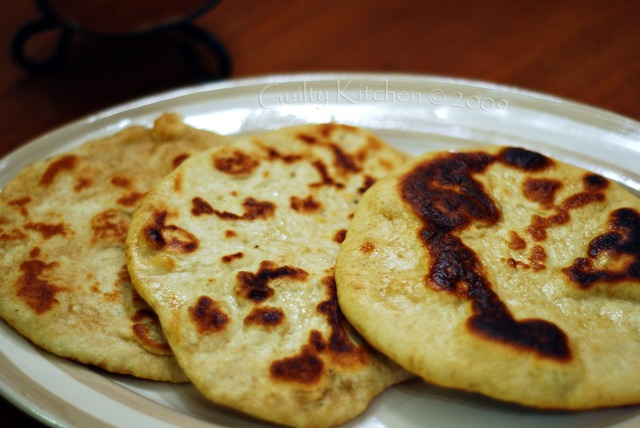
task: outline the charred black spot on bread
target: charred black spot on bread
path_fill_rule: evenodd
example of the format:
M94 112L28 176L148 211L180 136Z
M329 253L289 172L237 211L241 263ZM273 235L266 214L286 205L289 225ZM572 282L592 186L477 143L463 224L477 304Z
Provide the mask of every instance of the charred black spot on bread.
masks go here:
M144 228L144 235L148 241L158 250L164 250L176 253L190 253L196 250L199 245L199 241L197 237L190 232L175 225L165 223L168 215L167 211L158 211L154 213L154 223Z
M314 144L318 141L318 137L305 133L299 133L294 137L297 139L307 144Z
M327 149L332 153L333 161L333 165L337 173L343 176L352 173L356 173L361 171L361 168L356 161L356 157L344 151L341 145L331 140L330 136L335 127L332 125L319 125L316 129L318 135L313 135L309 133L300 133L296 135L297 139L307 144L321 146Z
M543 217L538 215L532 215L531 224L526 229L535 241L544 241L547 237L547 229L556 226L566 224L570 218L568 211L560 209L556 211L556 213L547 217Z
M329 340L325 340L322 333L315 329L310 332L308 341L297 355L276 361L271 366L271 374L274 379L283 381L310 384L320 380L324 372L324 363L319 355L324 354L343 367L350 367L367 363L368 359L366 348L356 346L349 337L345 327L346 321L340 309L337 301L335 281L333 274L325 276L322 281L327 290L328 298L317 306L317 311L326 317L330 330Z
M139 202L144 196L146 194L139 192L131 192L121 197L117 200L117 203L123 206L127 207L131 207L136 206Z
M273 217L274 212L276 207L274 203L267 201L260 201L250 197L243 201L244 214L239 219L246 220L264 220Z
M64 236L72 233L72 232L65 223L59 223L51 224L39 222L30 222L23 225L24 229L35 231L41 234L44 239L48 239L52 237L57 235Z
M192 198L192 208L191 213L196 216L213 214L215 211L209 203L203 199L199 197Z
M512 268L522 267L526 269L533 268L534 271L545 269L545 263L547 256L546 252L542 246L536 245L532 249L527 263L511 258L507 258L507 264ZM508 246L510 249L518 251L526 249L527 245L526 241L522 238L514 231L510 231L510 239Z
M554 164L553 160L541 154L521 148L513 147L507 147L500 152L498 156L500 161L504 164L519 169L526 171L540 171L546 169Z
M204 295L199 297L194 306L189 307L189 313L199 333L214 333L222 331L226 328L230 320L229 316L223 312L220 304L209 297Z
M190 157L191 156L187 153L182 153L175 157L174 158L172 162L172 166L174 169L181 165L184 161Z
M352 156L345 152L339 145L335 144L330 144L329 147L333 154L334 160L334 165L336 169L340 174L345 175L351 173L356 173L361 171L361 168L357 164Z
M166 241L163 236L162 231L166 218L167 214L166 210L161 212L156 212L154 216L154 224L151 226L147 226L144 231L145 232L145 236L155 247L160 248L164 247L166 245Z
M336 242L341 244L345 240L347 232L347 230L345 229L340 229L334 234L333 239Z
M312 165L313 165L320 175L321 179L320 183L323 184L331 184L333 183L333 179L329 176L327 167L323 162L319 160L315 160Z
M111 184L117 187L124 188L129 188L131 185L131 180L128 178L124 176L117 175L113 177L112 176L111 180Z
M138 309L130 319L134 322L138 322L143 320L149 318L157 320L158 319L156 314L151 310L145 309Z
M183 189L184 177L184 173L181 171L176 171L176 172L173 176L173 189L175 193L181 193Z
M562 207L563 209L568 210L579 208L591 203L598 202L603 202L605 198L604 194L600 193L590 192L580 192L569 197L563 202Z
M532 248L531 253L529 260L534 271L542 270L546 268L545 264L547 257L547 255L545 250L541 245L537 245Z
M364 175L363 183L361 187L357 191L362 194L372 186L376 181L376 179L368 175Z
M143 345L145 349L152 349L158 354L167 354L171 352L171 348L164 340L160 340L152 335L153 330L159 331L160 325L157 315L153 311L144 309L138 309L131 318L132 323L132 330L134 335Z
M558 180L542 178L527 178L523 184L523 193L526 198L535 202L536 202L545 207L552 206L554 202L556 192L562 187L562 183Z
M336 130L339 125L331 123L325 123L327 124L322 124L317 127L317 130L320 135L324 138L329 138L334 130Z
M286 164L291 164L304 158L302 155L294 154L284 154L280 153L276 148L264 146L266 147L262 147L267 151L267 155L269 160L280 160Z
M79 192L85 189L90 187L94 184L94 180L88 177L78 177L76 181L74 186L74 190L75 192Z
M567 276L569 280L582 289L586 289L595 284L614 284L624 281L640 282L640 213L630 208L621 208L611 213L609 219L608 230L595 238L590 242L587 257L576 258L571 266L563 269L563 273ZM596 266L595 260L602 255L608 255L614 258L626 257L626 261L621 267L609 268Z
M339 189L344 188L344 184L337 182L329 173L328 168L325 163L320 160L316 160L312 162L312 165L316 170L320 176L320 181L316 182L310 184L310 187L333 186Z
M124 215L119 211L114 209L109 209L95 215L91 220L91 227L93 231L93 235L92 242L107 241L123 242L125 241L129 225L128 217Z
M240 259L244 257L244 253L242 252L237 252L232 254L231 254L221 257L221 261L226 264L230 263L235 260Z
M0 242L6 242L24 239L26 236L24 232L17 228L12 228L9 230L5 230L2 228L0 228Z
M372 253L375 249L375 245L372 242L368 241L364 241L359 247L360 252L362 252L364 254L368 254Z
M304 213L312 213L317 211L321 209L322 204L314 199L312 194L304 198L305 199L295 196L290 196L290 205L293 210L297 212Z
M143 193L137 192L133 190L132 182L131 179L123 175L116 175L111 178L111 184L117 187L129 190L129 192L120 197L116 202L121 205L129 207L136 205L139 201L144 195Z
M572 358L567 336L554 324L547 321L535 319L515 321L505 309L499 310L494 314L490 315L484 312L470 318L468 322L472 329L488 338L512 344L535 352L540 355L560 361L567 361Z
M604 194L596 191L584 191L571 195L566 198L558 205L550 205L545 208L553 209L553 214L546 217L541 216L536 214L532 216L531 223L526 229L535 241L544 241L547 237L547 229L568 223L570 219L570 211L576 209L584 207L588 204L602 202L605 200Z
M472 178L474 174L482 173L490 165L495 162L495 158L487 153L469 153L447 154L428 162L419 165L402 181L402 198L413 207L419 217L433 223L433 227L444 232L466 228L474 220L492 224L500 218L501 214L491 197L485 193L482 184Z
M309 339L309 343L316 351L320 353L326 349L326 344L323 337L321 332L317 330L312 330L310 333Z
M286 266L277 266L273 261L262 261L256 273L243 271L238 272L236 293L241 296L257 303L263 302L274 294L274 289L269 285L272 281L284 278L296 281L307 281L308 273L302 269L285 265Z
M271 218L275 211L276 207L274 203L267 201L259 201L250 197L245 199L242 204L244 211L242 215L226 211L220 211L212 207L210 204L200 197L192 198L192 214L196 216L207 215L214 215L224 220L246 220L250 221L255 220L265 220Z
M43 186L49 186L56 178L59 174L65 171L69 171L74 170L76 166L79 159L77 156L71 155L67 155L59 158L51 162L39 180L39 184Z
M284 312L280 308L265 306L260 306L252 309L252 311L245 317L244 322L245 325L256 325L266 327L271 327L276 326L282 323L285 317Z
M552 162L545 157L520 149L504 149L497 157L481 152L443 154L418 164L400 179L399 192L404 201L421 221L422 225L418 231L418 236L428 250L430 267L424 283L431 288L456 295L470 301L473 314L467 321L468 329L483 338L534 352L539 356L565 362L571 358L571 353L565 333L554 324L544 320L515 320L508 309L493 290L482 265L475 252L464 244L454 232L462 231L475 221L490 225L495 224L501 217L501 213L493 200L485 191L482 184L475 179L473 175L482 173L497 160L525 170L539 170L547 167Z
M129 271L126 264L123 264L118 272L116 280L114 281L114 285L118 286L121 285L127 285L127 286L131 284L131 279ZM137 293L133 293L133 300L139 299L139 303L144 301Z
M331 331L328 348L331 352L341 354L354 352L356 349L355 345L352 343L345 329L346 320L343 315L339 306L337 296L335 278L331 275L322 279L329 295L328 299L318 304L317 309L320 313L324 315L330 327Z
M636 210L629 208L622 208L611 213L609 221L610 232L595 239L589 244L589 257L596 257L603 252L610 251L633 255L640 256L640 214Z
M525 240L521 237L520 237L518 233L514 231L510 231L510 240L508 245L510 249L515 250L522 250L526 248L527 244Z
M51 283L42 277L45 272L57 266L57 262L47 263L38 259L24 261L19 265L23 275L17 279L17 296L33 310L38 314L42 314L51 309L54 304L57 303L56 294L66 289L65 288Z
M609 181L605 178L598 174L590 173L586 173L583 178L583 185L585 190L589 191L593 191L602 190L608 187Z
M314 384L318 382L322 379L324 372L324 364L322 360L318 355L316 350L310 345L306 345L298 355L278 360L273 362L270 367L270 376L276 380L292 383L309 384Z
M225 151L216 152L213 156L213 165L217 170L230 175L244 175L252 173L260 164L259 160L239 150L234 150L229 153L228 151L224 150Z
M23 217L28 217L29 213L27 207L27 206L32 200L30 196L26 196L8 201L8 205L13 208L17 210Z

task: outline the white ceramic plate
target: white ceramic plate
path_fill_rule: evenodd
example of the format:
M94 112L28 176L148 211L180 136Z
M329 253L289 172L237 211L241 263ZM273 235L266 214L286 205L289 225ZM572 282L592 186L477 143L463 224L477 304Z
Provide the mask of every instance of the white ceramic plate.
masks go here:
M640 123L611 113L545 95L479 82L427 76L364 74L309 74L275 76L231 81L177 90L129 103L86 118L42 136L0 160L0 186L4 186L22 167L36 160L59 153L90 139L111 134L131 124L151 125L156 117L167 110L181 113L188 124L223 134L247 133L295 124L332 121L368 128L388 142L414 155L435 149L451 149L490 144L523 146L592 170L626 185L636 193L640 191ZM0 321L0 393L31 415L51 426L264 427L268 425L220 408L208 402L190 385L172 385L132 379L108 374L58 358L36 348ZM640 426L640 406L576 413L540 412L500 403L474 395L429 386L415 380L389 389L374 400L366 412L344 426L373 428L392 427L535 427Z

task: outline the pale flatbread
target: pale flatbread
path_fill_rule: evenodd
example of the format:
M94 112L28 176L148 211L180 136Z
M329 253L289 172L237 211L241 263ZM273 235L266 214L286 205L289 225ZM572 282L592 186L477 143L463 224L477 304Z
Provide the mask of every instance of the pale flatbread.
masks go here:
M24 169L0 193L0 316L20 333L44 349L63 357L98 366L109 371L157 380L187 381L164 338L156 316L132 288L126 265L124 243L131 215L146 192L160 179L190 155L226 141L222 136L184 126L177 115L166 114L157 120L153 129L137 126L126 129L111 137L90 142L76 149L46 161L38 162Z
M467 152L427 154L404 166L369 189L359 205L337 260L336 277L339 300L346 317L371 343L407 369L436 384L482 393L491 397L537 407L557 409L580 409L640 403L640 226L640 200L615 183L598 175L519 148L483 148Z
M157 312L169 342L186 374L204 395L215 402L267 420L287 425L324 427L338 424L364 411L371 399L386 387L408 377L407 373L373 350L345 322L336 301L333 264L356 205L365 189L405 160L405 156L361 129L333 124L296 127L240 139L228 146L214 149L189 159L151 192L135 214L127 241L128 262L135 287Z

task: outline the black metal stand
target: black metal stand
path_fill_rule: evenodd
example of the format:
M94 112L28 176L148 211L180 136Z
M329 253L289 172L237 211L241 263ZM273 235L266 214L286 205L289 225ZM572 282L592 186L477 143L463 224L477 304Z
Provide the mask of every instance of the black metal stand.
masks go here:
M136 34L126 35L101 34L93 33L76 28L53 13L46 0L36 0L36 4L43 14L42 19L24 25L15 35L11 45L11 53L16 63L26 70L35 74L52 74L58 72L66 62L70 54L73 38L78 34L87 37L95 37L103 39L116 39L148 37L161 32L176 32L186 39L180 47L184 61L194 79L200 81L222 79L230 77L232 70L231 58L225 46L211 33L195 25L192 21L205 10L212 7L219 1L213 1L199 12L181 21ZM49 57L42 59L34 59L27 54L26 47L29 40L40 33L59 30L60 34L53 52ZM218 73L214 75L202 65L193 46L194 42L203 45L217 60L219 68Z

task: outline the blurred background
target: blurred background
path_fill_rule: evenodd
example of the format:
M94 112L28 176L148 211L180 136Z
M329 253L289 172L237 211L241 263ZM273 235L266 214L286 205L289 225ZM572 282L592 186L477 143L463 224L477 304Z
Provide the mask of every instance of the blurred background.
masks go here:
M543 92L588 104L640 120L640 1L636 0L468 0L402 0L299 1L287 0L225 0L219 1L179 0L24 0L3 2L0 23L0 156L45 132L108 107L157 92L220 79L298 72L349 71L393 72L450 76L481 80ZM0 427L27 427L33 422L5 401L0 399ZM53 9L68 26L66 32L45 19L42 8ZM174 23L176 17L192 17L192 24L149 33L149 29ZM55 57L58 47L66 48L66 56ZM135 38L125 36L142 32Z
M27 24L43 19L38 3L81 16L75 25L100 32L136 31L159 23L163 12L185 13L202 6L208 8L193 21L197 26L216 38L228 53L232 69L228 75L233 78L269 74L314 71L366 71L419 73L478 79L550 93L640 119L640 2L636 0L547 0L525 1L501 0L396 1L374 0L271 1L239 0L205 1L139 0L44 0L4 2L0 21L0 115L1 155L46 131L109 106L152 93L220 78L218 58L201 42L192 43L191 52L200 65L194 74L184 57L185 36L171 30L134 38L99 37L76 32L71 39L67 57L53 74L37 75L17 65L9 48L17 32ZM44 60L54 53L62 31L53 29L30 36L22 51L32 60ZM145 23L145 11L156 11Z

